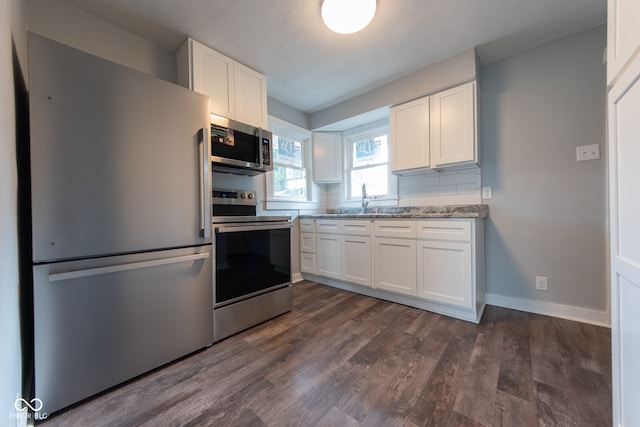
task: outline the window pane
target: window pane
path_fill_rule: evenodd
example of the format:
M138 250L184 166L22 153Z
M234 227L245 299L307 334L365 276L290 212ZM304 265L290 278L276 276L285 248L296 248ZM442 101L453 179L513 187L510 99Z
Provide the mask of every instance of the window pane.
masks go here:
M365 183L367 188L367 195L372 196L386 195L388 192L388 164L382 165L351 171L351 197L361 197L362 191L362 184Z
M353 143L353 167L355 167L384 163L388 163L388 158L387 135L383 135L366 140L358 141Z
M302 142L292 140L287 138L274 135L273 138L273 161L282 165L289 165L297 167L302 167Z
M274 175L274 196L281 197L306 198L306 174L304 169L297 169L275 165L273 171Z

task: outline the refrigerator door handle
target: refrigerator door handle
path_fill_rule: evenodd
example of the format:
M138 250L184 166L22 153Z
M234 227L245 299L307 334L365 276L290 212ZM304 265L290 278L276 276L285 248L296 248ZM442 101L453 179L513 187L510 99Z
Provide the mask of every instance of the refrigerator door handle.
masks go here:
M138 269L158 266L182 262L192 261L209 258L210 254L209 252L194 254L146 261L124 264L120 264L101 267L77 270L59 273L52 273L48 275L49 281L54 282L99 275Z
M208 184L210 177L209 169L210 157L208 151L207 128L201 128L198 133L198 142L200 146L199 155L200 190L200 234L205 238L211 237L211 219L207 212L209 212L208 207L210 204L207 200L207 196L209 188Z

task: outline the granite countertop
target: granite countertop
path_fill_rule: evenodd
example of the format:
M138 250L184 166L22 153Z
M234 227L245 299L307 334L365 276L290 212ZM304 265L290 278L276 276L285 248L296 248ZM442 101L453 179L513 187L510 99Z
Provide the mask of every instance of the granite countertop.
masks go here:
M485 218L488 214L488 205L484 204L477 204L473 205L447 205L435 206L413 207L376 207L368 208L366 213L360 213L360 209L330 209L328 213L308 215L300 215L300 218Z

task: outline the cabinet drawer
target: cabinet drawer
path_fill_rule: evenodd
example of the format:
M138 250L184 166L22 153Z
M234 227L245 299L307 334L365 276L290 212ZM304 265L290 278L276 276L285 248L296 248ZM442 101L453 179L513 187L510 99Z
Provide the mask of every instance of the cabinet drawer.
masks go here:
M371 235L371 220L340 220L340 233L343 234L354 235L367 236Z
M376 220L374 223L374 233L376 237L408 238L416 239L416 222L412 220Z
M316 225L315 223L317 233L325 233L338 234L340 231L340 224L339 220L316 220Z
M418 239L442 240L451 241L471 241L471 221L467 220L418 220L416 223Z
M300 253L300 268L301 272L305 273L316 274L316 255L312 253Z
M300 251L310 253L315 253L315 233L311 233L301 232L300 235Z
M311 233L315 232L315 220L311 219L301 219L300 222L300 232L311 232Z

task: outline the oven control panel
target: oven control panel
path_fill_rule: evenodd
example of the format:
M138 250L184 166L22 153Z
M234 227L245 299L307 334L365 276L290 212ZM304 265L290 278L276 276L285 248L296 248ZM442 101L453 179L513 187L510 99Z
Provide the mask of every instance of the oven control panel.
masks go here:
M226 190L214 189L212 193L213 203L216 204L248 205L257 205L257 199L255 191L247 190Z

